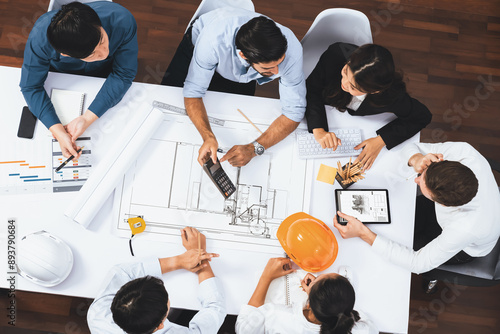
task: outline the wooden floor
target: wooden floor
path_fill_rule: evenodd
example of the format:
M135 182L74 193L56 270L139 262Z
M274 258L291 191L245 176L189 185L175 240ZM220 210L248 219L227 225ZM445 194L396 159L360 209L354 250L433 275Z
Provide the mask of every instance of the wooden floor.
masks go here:
M422 131L422 142L467 141L486 156L500 161L500 124L499 120L500 92L500 1L496 0L308 0L253 0L257 11L292 29L300 41L318 13L327 8L347 7L363 11L371 21L374 42L387 47L392 51L397 65L406 75L411 95L427 105L434 116L431 124ZM458 291L456 299L451 302L438 294L431 297L420 292L420 277L414 275L412 281L409 333L500 333L500 286L489 288L468 288ZM199 0L116 0L134 14L138 24L139 54L139 69L136 82L159 83L188 22L199 4ZM2 333L87 333L85 314L89 301L75 298L27 293L19 293L20 310L17 330L5 331L5 320L0 324ZM0 0L0 65L21 67L25 41L36 19L46 11L48 0ZM277 86L276 82L258 87L257 96L278 97ZM386 287L390 293L390 276ZM441 291L450 287L442 286Z
M470 287L448 285L442 282L438 284L439 290L434 294L428 295L423 292L421 276L412 274L409 334L470 334L474 333L489 334L500 334L500 285L486 288ZM17 322L16 327L8 326L5 319L0 324L0 333L7 334L47 334L51 333L82 334L90 333L86 321L86 313L92 300L80 298L17 291ZM219 332L221 334L230 334L234 333L235 316L228 316L225 323ZM0 288L0 309L5 310L7 306L6 290ZM386 286L380 288L386 288L388 294L393 293L390 289L390 277Z

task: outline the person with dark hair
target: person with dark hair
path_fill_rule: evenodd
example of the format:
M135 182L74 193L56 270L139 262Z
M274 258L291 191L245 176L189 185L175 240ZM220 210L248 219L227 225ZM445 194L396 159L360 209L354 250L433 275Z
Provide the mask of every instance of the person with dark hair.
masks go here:
M392 55L386 48L375 44L368 44L360 46L340 42L331 45L322 55L317 65L306 80L307 96L306 118L309 132L313 133L316 140L324 148L331 148L336 149L341 142L329 128L325 105L329 105L342 112L348 111L352 116L365 116L389 112L394 114L398 117L376 131L376 137L366 139L354 148L363 149L355 162L359 162L363 165L365 170L369 169L384 146L391 149L416 134L431 122L432 115L426 106L408 95L405 84L402 79L402 75L396 71ZM340 123L334 127L341 127Z
M254 95L256 83L263 84L278 78L282 114L270 126L266 131L253 142L246 145L235 145L222 157L221 161L227 161L234 166L245 166L253 157L263 154L265 150L277 143L293 132L304 116L306 101L305 83L303 74L302 51L301 45L291 30L257 13L239 8L226 7L213 10L198 17L187 30L162 80L163 85L183 87L184 102L187 113L203 139L203 143L199 151L198 162L202 165L210 158L216 163L218 142L211 128L202 98L208 90L249 95Z
M296 283L302 287L303 291L300 296L289 305L282 305L269 302L265 302L271 282L279 277L292 274L291 263L290 259L284 258L272 258L268 262L261 276L257 286L248 304L243 306L236 321L236 333L246 334L263 333L311 334L315 333L328 334L359 334L364 333L368 334L379 333L374 324L363 315L354 310L355 296L355 291L348 279L336 273L323 274L316 277L308 272L299 284L298 278Z
M169 307L169 298L163 280L150 275L139 278L137 278L123 285L117 292L113 299L111 306L111 312L115 323L127 333L152 333L152 329L162 329L164 326L163 322L168 313Z
M111 270L101 290L88 310L87 320L91 333L118 333L139 334L164 333L217 333L224 320L226 315L224 294L220 282L215 276L211 268L209 261L218 254L206 252L206 240L204 235L194 228L188 227L181 230L182 243L187 252L176 256L158 259L152 258L139 262L118 265ZM188 328L170 322L167 318L170 308L170 299L160 275L180 269L185 269L197 274L199 282L199 298L201 305L201 309L191 320ZM201 252L198 248L198 240L200 236Z
M415 222L414 242L413 249L406 247L374 233L357 219L339 212L340 216L345 218L349 221L345 226L338 224L335 218L334 224L343 238L359 237L371 245L374 250L389 260L418 274L429 271L443 264L459 264L471 261L476 257L481 257L490 253L500 236L500 225L497 220L500 215L500 193L490 166L487 160L469 144L458 142L448 142L433 144L419 143L406 146L401 153L403 157L418 175L415 180L423 195L417 196Z
M58 142L65 157L73 156L78 157L75 141L98 118L120 101L129 88L137 72L137 57L138 51L136 22L131 13L119 4L107 1L98 1L85 4L74 2L65 5L58 11L51 11L41 16L36 22L30 34L25 48L21 76L20 87L31 112L47 127ZM67 124L62 125L51 101L43 86L49 71L104 77L106 80L94 100L83 114Z

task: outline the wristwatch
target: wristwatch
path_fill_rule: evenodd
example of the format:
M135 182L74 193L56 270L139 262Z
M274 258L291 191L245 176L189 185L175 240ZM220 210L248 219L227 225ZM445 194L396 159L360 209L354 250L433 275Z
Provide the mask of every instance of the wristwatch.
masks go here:
M264 146L263 146L259 143L256 141L255 140L252 144L254 145L254 151L257 156L259 156L263 154L265 150Z

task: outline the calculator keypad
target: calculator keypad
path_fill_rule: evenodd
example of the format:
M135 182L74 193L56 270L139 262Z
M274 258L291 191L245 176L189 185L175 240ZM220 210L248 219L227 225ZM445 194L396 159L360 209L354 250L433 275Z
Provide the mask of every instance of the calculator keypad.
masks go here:
M236 190L235 186L234 185L225 172L221 169L219 169L213 174L213 178L216 184L225 197L226 198L227 198L233 194Z

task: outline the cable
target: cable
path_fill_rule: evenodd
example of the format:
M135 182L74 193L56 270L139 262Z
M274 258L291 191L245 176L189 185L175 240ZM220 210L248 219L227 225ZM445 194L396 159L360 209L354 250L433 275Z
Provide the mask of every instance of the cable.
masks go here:
M129 240L129 244L130 250L132 256L135 256L133 250L132 243L132 239L134 236L134 234L132 234Z

